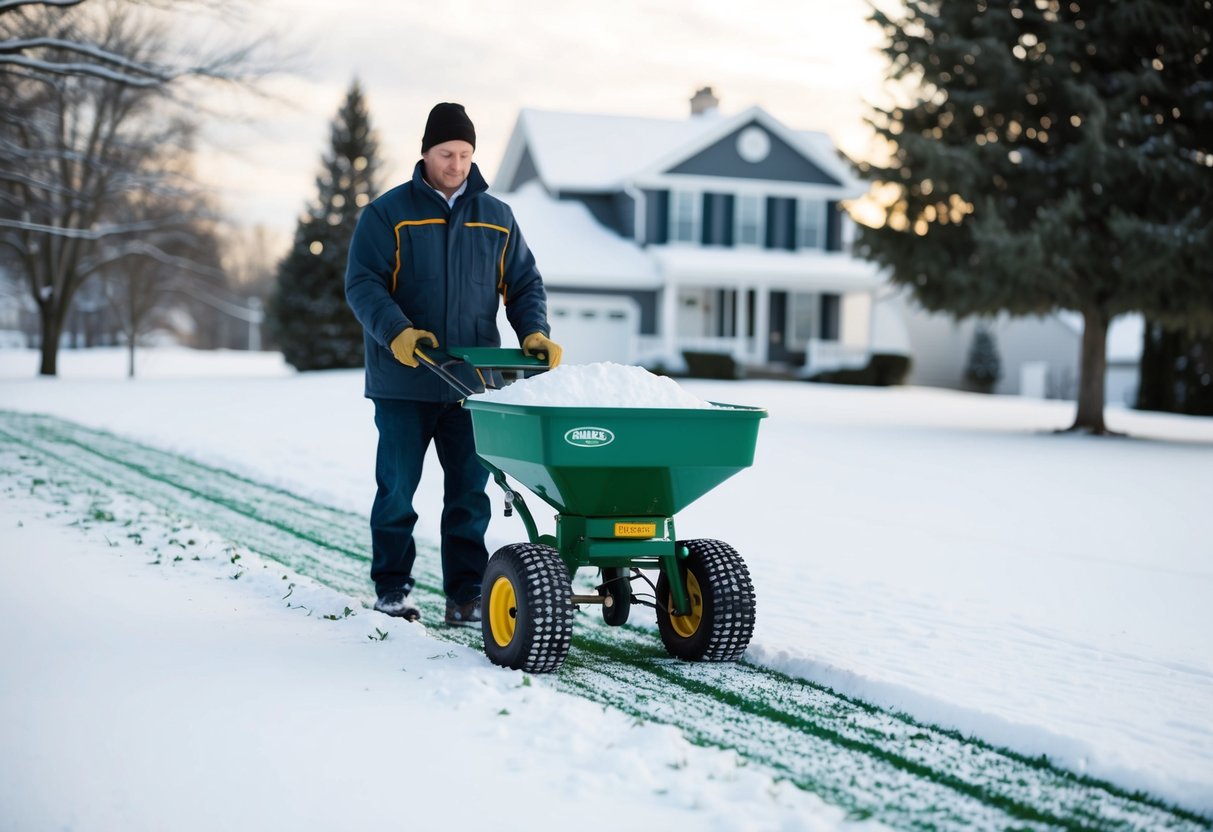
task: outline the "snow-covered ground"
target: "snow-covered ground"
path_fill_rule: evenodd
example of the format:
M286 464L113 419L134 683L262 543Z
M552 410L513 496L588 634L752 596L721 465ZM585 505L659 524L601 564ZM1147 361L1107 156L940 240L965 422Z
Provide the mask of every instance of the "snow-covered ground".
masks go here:
M724 538L744 554L754 576L760 611L750 658L853 696L1213 814L1213 548L1206 518L1213 501L1213 420L1109 410L1108 422L1128 439L1053 435L1072 420L1073 405L911 388L861 389L791 383L684 381L700 399L768 407L754 464L678 515L679 536ZM213 828L225 813L300 828L375 822L423 825L509 813L537 829L616 826L600 809L622 790L646 825L687 822L710 828L830 828L843 823L841 813L742 766L725 753L692 747L667 728L632 729L627 719L492 669L482 657L424 638L424 630L363 611L337 622L298 621L281 601L280 577L258 581L209 580L205 563L171 571L146 569L143 555L67 529L28 495L10 493L0 504L0 640L4 657L0 685L0 827ZM158 349L141 353L138 379L126 381L121 351L62 352L60 379L35 379L35 354L0 351L0 408L49 413L127 436L363 513L372 499L375 432L359 371L295 375L275 356ZM419 498L421 537L436 537L441 471L431 459ZM525 538L520 521L496 516L489 548ZM300 578L299 585L340 612L341 598ZM389 642L373 643L365 637L373 624L391 630ZM469 796L480 795L499 811L473 808Z

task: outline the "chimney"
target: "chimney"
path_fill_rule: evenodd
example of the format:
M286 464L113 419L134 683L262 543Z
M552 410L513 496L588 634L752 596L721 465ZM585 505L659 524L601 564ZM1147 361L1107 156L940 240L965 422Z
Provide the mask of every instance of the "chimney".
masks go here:
M713 113L717 111L720 103L718 98L714 95L711 86L699 88L690 100L692 116L696 116Z

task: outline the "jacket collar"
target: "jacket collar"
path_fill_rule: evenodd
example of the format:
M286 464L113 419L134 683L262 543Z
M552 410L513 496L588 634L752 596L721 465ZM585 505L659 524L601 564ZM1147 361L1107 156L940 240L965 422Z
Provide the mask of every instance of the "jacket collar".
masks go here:
M482 176L476 163L472 163L467 180L467 189L457 202L459 204L488 189L487 181ZM446 202L442 195L430 186L424 179L424 160L418 160L414 169L412 180L415 186L424 192L428 192L435 198L440 200L445 206Z

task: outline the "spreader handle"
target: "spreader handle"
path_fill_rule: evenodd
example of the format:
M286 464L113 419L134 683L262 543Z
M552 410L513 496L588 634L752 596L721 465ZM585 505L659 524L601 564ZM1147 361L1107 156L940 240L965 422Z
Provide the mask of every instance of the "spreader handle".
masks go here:
M549 367L547 361L527 354L522 349L485 347L452 347L446 351L452 356L460 359L477 368L496 370L545 370Z
M487 385L480 370L534 371L548 369L547 361L526 354L520 349L481 347L455 347L447 350L416 348L415 352L420 364L433 372L465 398L485 392ZM452 373L450 368L465 363L475 369L483 388L477 391L466 384Z

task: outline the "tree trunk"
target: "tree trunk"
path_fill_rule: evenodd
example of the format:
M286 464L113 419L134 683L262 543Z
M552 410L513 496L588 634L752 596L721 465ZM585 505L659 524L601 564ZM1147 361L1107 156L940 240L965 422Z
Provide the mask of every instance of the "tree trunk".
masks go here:
M1104 420L1105 382L1106 372L1106 344L1109 321L1107 315L1100 310L1087 309L1083 311L1084 328L1082 338L1077 412L1075 421L1069 430L1101 435L1108 433Z
M49 303L39 305L39 312L41 327L41 363L39 373L45 376L57 376L57 359L62 326L62 319L54 305Z

